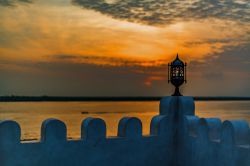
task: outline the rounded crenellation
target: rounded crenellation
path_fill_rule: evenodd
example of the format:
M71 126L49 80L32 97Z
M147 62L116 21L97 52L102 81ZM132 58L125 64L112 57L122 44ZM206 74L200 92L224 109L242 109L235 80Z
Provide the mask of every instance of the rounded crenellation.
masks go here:
M167 115L156 115L158 116L154 116L151 121L150 126L150 134L153 135L163 135L169 133L167 132L171 132L172 131L168 129L170 129L169 120Z
M222 129L221 142L224 143L231 143L235 145L249 145L249 127L247 122L243 120L227 120L223 122Z
M50 142L52 143L56 143L60 141L66 141L67 139L67 131L65 123L59 120L55 119L47 119L42 123L41 130L41 142L46 142L46 143Z
M105 140L106 138L106 125L105 121L99 118L95 118L89 117L90 118L86 118L82 123L81 128L81 139L85 141L87 144L91 144L94 145Z
M197 159L193 161L193 165L196 166L200 165L209 166L211 165L211 161L216 161L216 152L217 148L216 144L220 137L221 129L221 120L217 118L201 118L200 120L199 118L197 137L193 142L194 147L193 152L194 150L192 158L193 158Z
M241 155L242 150L244 151L248 151L249 156L250 155L249 144L249 127L246 121L242 120L225 120L222 125L222 129L220 147L218 151L218 155L220 158L220 160L218 160L219 165L223 165L236 166L240 165L241 166L249 165L249 161L246 160L250 157L245 157L246 154L247 156L247 152L242 153Z
M195 137L197 137L198 133L198 127L199 121L199 117L195 116L188 116L188 115L184 117L183 131L184 130L188 130L184 132L186 133L190 136Z
M141 120L135 117L126 117L122 118L119 122L118 127L118 136L120 137L124 137L132 139L134 139L142 137L142 124Z
M4 148L5 147L9 148L16 144L18 144L20 143L21 131L19 124L17 122L10 120L6 120L4 121L0 121L0 147Z
M221 128L222 124L220 119L216 118L202 118L199 120L198 133L198 137L212 141L216 141L220 139Z

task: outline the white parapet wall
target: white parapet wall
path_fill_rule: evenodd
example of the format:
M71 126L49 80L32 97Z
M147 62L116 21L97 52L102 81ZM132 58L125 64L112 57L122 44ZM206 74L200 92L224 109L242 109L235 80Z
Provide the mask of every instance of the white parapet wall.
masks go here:
M81 131L81 139L77 140L67 140L67 132L66 125L61 121L54 119L49 119L44 121L41 128L41 139L37 142L20 142L21 130L18 123L10 120L6 121L0 121L0 166L202 166L250 166L250 130L246 121L222 121L216 118L200 118L195 115L195 109L193 97L166 97L161 100L160 105L160 115L155 116L151 121L150 130L150 135L142 135L142 123L137 117L125 117L120 120L118 127L118 132L117 137L106 137L106 124L102 119L96 118L87 118L82 122Z

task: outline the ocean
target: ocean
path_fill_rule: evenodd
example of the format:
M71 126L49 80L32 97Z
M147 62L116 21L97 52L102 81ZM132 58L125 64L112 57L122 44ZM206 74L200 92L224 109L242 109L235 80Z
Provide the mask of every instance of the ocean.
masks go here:
M143 128L143 134L145 135L149 134L150 122L152 117L159 114L159 101L128 101L124 102L0 102L0 120L15 120L21 125L21 140L40 140L40 130L42 122L46 119L51 118L55 118L63 121L67 126L67 137L70 139L80 139L80 132L81 122L88 117L98 117L103 119L106 121L107 129L107 136L117 136L118 121L123 117L137 117L142 120ZM195 101L196 109L196 115L200 117L218 117L223 120L232 119L244 119L250 123L250 101Z

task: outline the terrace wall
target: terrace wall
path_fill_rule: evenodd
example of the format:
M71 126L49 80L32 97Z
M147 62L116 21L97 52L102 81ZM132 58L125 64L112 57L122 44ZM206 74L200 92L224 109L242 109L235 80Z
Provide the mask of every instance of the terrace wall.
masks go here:
M87 118L82 122L81 131L81 139L77 140L67 140L67 132L66 125L61 121L54 119L49 119L44 121L41 128L41 138L39 142L20 142L21 131L18 123L10 120L4 121L0 121L0 166L156 166L198 166L202 165L229 166L250 166L250 130L246 121L229 121L221 122L221 120L216 118L200 118L195 115L195 105L192 97L164 97L160 103L160 113L152 119L150 127L150 135L142 135L142 123L137 117L125 117L120 120L118 127L118 132L117 137L106 137L106 124L102 119L96 118Z

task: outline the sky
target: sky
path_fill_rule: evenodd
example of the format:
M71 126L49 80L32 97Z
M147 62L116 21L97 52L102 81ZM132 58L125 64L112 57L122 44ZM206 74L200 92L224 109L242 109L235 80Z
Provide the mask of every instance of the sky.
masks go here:
M169 1L165 0L0 0L0 95L27 95L38 96L42 95L61 96L154 96L171 95L173 91L173 86L167 82L167 64L173 60L178 52L181 59L188 63L187 70L187 84L181 86L181 90L184 95L199 96L250 96L250 0L190 0L186 1L178 0Z

